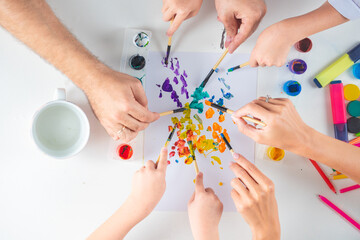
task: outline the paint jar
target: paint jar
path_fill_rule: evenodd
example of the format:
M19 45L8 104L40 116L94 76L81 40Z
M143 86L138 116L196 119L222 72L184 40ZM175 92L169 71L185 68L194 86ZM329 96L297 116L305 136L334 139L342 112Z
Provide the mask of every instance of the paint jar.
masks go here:
M296 43L295 44L294 46L297 51L304 53L309 52L312 48L312 42L309 38L305 38L301 40Z
M267 155L271 160L275 161L279 161L283 159L285 155L285 151L282 149L274 147L269 147L267 150Z
M353 74L355 78L360 79L360 63L353 65Z
M298 82L293 80L289 80L291 81L287 81L283 86L283 89L286 94L290 96L296 96L300 94L302 87L301 89L301 84Z
M140 70L144 68L146 63L146 61L144 57L137 54L132 56L131 56L129 60L129 64L132 69L136 70Z
M124 160L130 160L133 155L133 151L132 147L128 144L122 144L120 145L119 145L117 149L117 153L120 158Z
M289 70L293 73L296 74L303 74L307 69L307 65L304 60L299 59L295 59L291 61L290 61L288 65Z
M140 32L134 36L133 42L135 45L136 46L142 48L146 47L149 44L150 40L149 35L144 32Z

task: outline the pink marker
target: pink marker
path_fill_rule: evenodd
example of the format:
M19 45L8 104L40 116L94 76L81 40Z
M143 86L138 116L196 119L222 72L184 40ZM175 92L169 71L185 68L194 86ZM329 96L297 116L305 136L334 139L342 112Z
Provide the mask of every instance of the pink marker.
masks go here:
M353 219L344 212L330 201L328 199L321 195L318 195L321 201L323 201L323 202L334 210L349 222L359 230L360 230L360 224Z
M341 189L340 188L340 193L344 193L350 191L355 190L360 188L360 185L358 184L351 186Z
M332 81L330 85L331 104L332 110L333 119L335 136L336 139L346 142L348 142L348 137L347 124L346 113L344 95L343 85L341 81Z

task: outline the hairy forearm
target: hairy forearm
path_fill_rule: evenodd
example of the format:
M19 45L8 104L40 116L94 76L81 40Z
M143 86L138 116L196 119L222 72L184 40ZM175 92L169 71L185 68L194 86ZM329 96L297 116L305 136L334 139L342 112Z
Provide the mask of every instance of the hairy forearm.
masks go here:
M123 239L132 228L147 216L142 212L138 206L134 206L133 202L129 198L113 215L94 232L89 236L88 240L116 240Z
M18 39L27 45L42 57L52 64L70 78L76 84L83 89L92 85L92 82L97 69L105 68L105 66L96 59L66 28L55 15L45 0L0 0L0 24Z
M283 20L278 23L282 25L289 31L288 36L294 43L302 39L317 33L336 26L346 22L349 20L344 17L333 7L327 1L321 6L315 10L303 15Z
M327 165L343 173L357 182L360 183L360 148L325 135L311 128L307 129L307 139L303 143L299 143L298 146L291 150L297 154L309 158Z

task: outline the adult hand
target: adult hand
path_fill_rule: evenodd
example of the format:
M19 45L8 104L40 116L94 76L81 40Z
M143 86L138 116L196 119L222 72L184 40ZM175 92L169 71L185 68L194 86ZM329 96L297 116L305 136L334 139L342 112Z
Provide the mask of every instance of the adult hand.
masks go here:
M289 99L281 98L270 99L266 103L264 96L244 106L235 112L232 116L232 118L237 125L240 132L251 138L258 143L272 146L292 151L298 147L299 143L308 142L312 134L312 129L303 122L292 103ZM247 115L251 115L266 123L267 127L257 128L247 123L240 117L242 117Z
M202 4L202 0L163 0L163 6L162 10L163 16L163 20L167 22L173 19L173 21L170 27L168 28L167 33L168 36L172 36L182 23L185 20L194 16L198 13L200 9Z
M166 187L166 183L165 179L167 166L168 165L167 160L168 152L166 148L162 148L159 161L157 165L154 162L150 160L134 174L132 182L132 190L128 199L136 207L136 211L144 216L141 217L146 217L156 206L161 199L165 191Z
M205 188L203 184L203 173L200 172L196 177L195 184L195 190L188 204L188 211L190 223L193 234L195 240L206 240L219 239L218 227L222 213L223 209L223 205L217 196L211 188Z
M230 53L232 53L255 31L264 15L266 14L266 6L263 0L215 0L216 7L218 15L218 20L222 22L226 30L227 37L226 38L225 47L228 47Z
M262 173L251 163L239 154L235 153L233 156L236 162L231 162L230 168L236 176L231 182L232 189L231 196L238 211L249 225L253 234L253 239L269 239L273 240L280 239L280 226L277 205L274 192L274 183Z
M138 132L145 129L149 124L159 118L159 114L152 112L147 109L147 104L148 104L145 92L139 80L126 74L107 69L97 76L97 79L102 79L92 85L85 88L84 90L88 98L94 112L97 117L110 136L115 140L120 139L127 142L135 138Z
M278 23L274 24L267 28L261 33L251 54L250 61L250 66L254 67L261 66L277 66L279 67L285 64L287 56L289 52L291 47L296 43L297 39L292 37L292 36L296 35L291 33L291 27L286 25L286 20Z

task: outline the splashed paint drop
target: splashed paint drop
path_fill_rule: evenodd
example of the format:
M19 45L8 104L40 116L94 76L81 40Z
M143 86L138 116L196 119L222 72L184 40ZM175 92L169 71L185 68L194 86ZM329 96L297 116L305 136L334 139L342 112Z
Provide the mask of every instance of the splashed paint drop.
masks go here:
M179 163L179 160L176 159L175 162L178 163Z
M171 84L170 85L170 81L169 78L166 78L166 79L162 85L162 90L166 92L172 92L173 90L173 88Z
M215 113L213 109L214 108L209 108L205 113L205 115L207 119L212 118Z
M219 122L223 122L225 119L225 114L224 116L223 114L219 116Z
M223 82L223 86L224 85L226 89L230 90L230 86L225 83L225 79L223 78L218 78L218 79L222 84Z
M223 186L223 182L219 182L219 186Z
M215 161L220 165L221 165L221 159L219 157L215 156L211 156L211 158Z
M174 77L173 80L174 83L177 84L180 82L178 80L177 77Z
M174 157L175 153L175 151L173 151L169 153L169 158Z
M234 97L230 92L226 93L225 93L223 89L221 87L221 91L222 93L224 98L229 100Z
M168 166L170 163L169 159L167 162Z
M185 70L183 72L183 76L187 78L188 76Z

